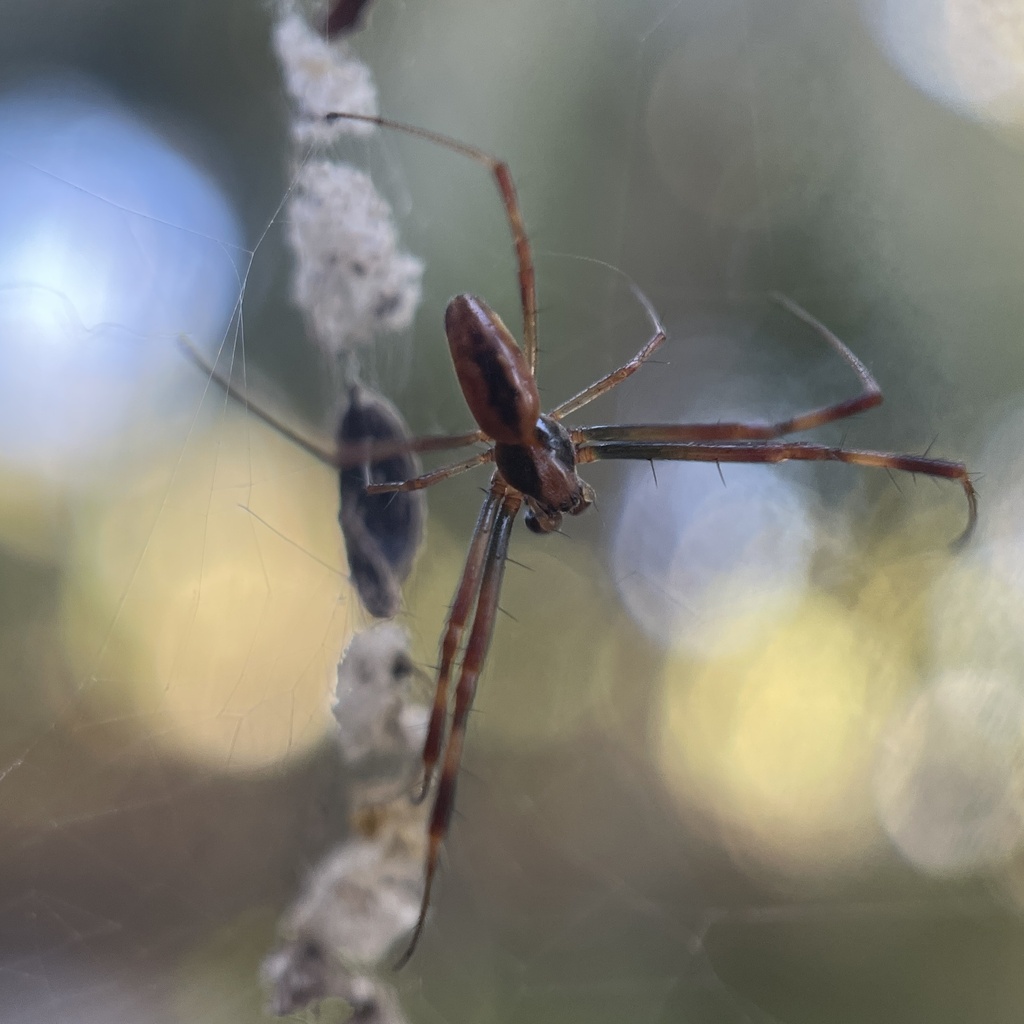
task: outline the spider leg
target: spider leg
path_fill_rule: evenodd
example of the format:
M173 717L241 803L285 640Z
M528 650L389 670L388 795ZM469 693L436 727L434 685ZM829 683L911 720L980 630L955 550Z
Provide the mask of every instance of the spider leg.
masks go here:
M513 239L517 260L521 302L524 322L523 346L529 368L535 375L537 366L537 308L534 266L530 244L526 232L516 191L509 167L506 163L483 151L438 133L379 117L341 112L333 112L325 115L324 120L351 120L371 123L421 138L454 151L487 167L495 180L505 211L507 220Z
M966 542L975 527L977 516L977 495L966 468L962 463L914 455L842 448L807 442L768 441L711 443L666 441L645 443L626 440L602 442L584 442L576 454L580 464L602 459L628 459L747 463L775 463L787 461L835 461L902 472L915 473L958 482L964 491L968 506L968 524L953 545L960 546Z
M273 413L253 402L245 391L240 388L203 353L198 349L190 338L183 334L178 336L179 344L188 358L229 396L285 437L319 460L333 466L335 465L333 448L318 442L285 422Z
M637 354L625 364L589 386L551 411L548 415L557 420L569 415L616 386L637 371L643 364L664 341L666 337L664 330L659 328L651 338Z
M450 450L484 441L488 438L481 430L458 435L431 435L402 439L339 443L335 451L331 454L330 463L337 468L346 468L386 460L402 454ZM258 410L252 409L258 415L262 415Z
M843 341L820 321L787 297L779 293L772 293L772 299L793 316L811 328L855 371L861 382L861 393L852 398L806 412L771 425L772 434L766 437L776 437L805 430L854 415L881 404L883 400L881 388L866 366Z
M464 654L455 696L455 703L450 734L438 787L430 817L424 889L419 916L408 947L395 966L398 970L407 962L415 948L424 925L441 846L450 826L468 716L472 706L477 684L491 641L497 611L512 525L522 503L522 497L518 492L499 489L495 481L481 517L492 516L484 527L487 544L473 624Z
M570 414L619 384L633 374L665 340L666 332L651 302L633 281L619 269L601 261L587 259L616 273L625 278L636 300L644 310L654 330L652 337L629 362L607 375L555 408L549 415L555 419L560 419Z
M499 508L498 498L492 483L473 532L462 575L452 602L440 647L440 660L434 698L422 755L423 775L420 789L414 798L415 803L421 802L429 790L443 743L446 720L450 677L466 623L477 599L481 575Z
M366 487L366 493L370 495L419 490L493 460L495 450L491 448L458 463L447 465L405 481L387 482L371 484Z
M671 425L593 426L572 432L576 442L629 440L646 442L669 441L681 442L702 441L770 440L850 417L882 403L884 395L872 374L856 355L831 331L808 312L781 294L773 293L771 298L789 313L813 329L857 374L861 382L861 392L852 398L818 408L772 423L725 422Z
M763 424L743 422L718 421L713 423L597 425L572 429L569 435L578 444L609 442L630 442L647 443L736 442L773 441L789 431L779 431L777 427L787 425L789 421L778 424Z
M319 442L253 401L244 390L236 385L200 351L188 337L179 334L179 343L190 360L221 388L225 393L283 436L320 461L334 468L349 468L369 462L375 462L411 452L442 451L466 446L484 440L486 436L480 430L460 435L438 435L405 439L375 440L332 446Z

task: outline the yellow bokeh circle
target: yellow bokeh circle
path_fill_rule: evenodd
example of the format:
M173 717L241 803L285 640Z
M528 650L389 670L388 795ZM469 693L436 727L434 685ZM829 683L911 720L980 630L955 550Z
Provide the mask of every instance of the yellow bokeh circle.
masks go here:
M101 495L77 525L65 596L66 647L81 686L83 722L113 715L180 756L226 769L252 770L302 753L330 727L329 698L338 659L354 628L365 620L348 582L337 516L338 498L336 474L241 411L228 408L209 431L194 431L164 459L134 480L120 481L116 493Z

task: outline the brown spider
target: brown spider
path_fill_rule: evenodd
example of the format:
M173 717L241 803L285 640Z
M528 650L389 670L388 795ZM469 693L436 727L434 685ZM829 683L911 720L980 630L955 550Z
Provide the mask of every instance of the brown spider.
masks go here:
M443 757L431 814L421 910L408 946L396 967L408 962L423 929L441 846L449 830L468 717L493 633L512 524L524 505L526 527L541 534L557 530L564 514L579 515L593 502L593 490L577 474L577 465L603 459L665 460L750 463L830 460L955 480L962 485L968 504L968 523L957 544L967 540L977 517L976 493L963 463L907 454L869 451L780 438L857 414L881 403L883 394L870 372L839 338L789 299L774 296L785 309L814 329L855 372L862 383L859 395L773 423L732 422L635 425L604 425L567 429L561 421L633 374L665 340L665 333L647 302L643 302L656 328L652 337L631 360L547 413L541 413L537 383L537 309L533 260L508 165L480 150L432 132L380 118L347 113L331 113L325 119L363 121L416 136L452 150L488 167L496 183L514 240L522 305L524 342L522 350L495 312L479 298L458 294L446 307L445 326L456 375L479 430L464 435L342 445L332 451L316 447L255 407L249 407L335 468L374 464L403 452L451 449L483 441L491 446L467 459L406 480L368 484L368 495L416 491L477 466L493 461L495 468L472 538L441 641L436 689L423 751L423 779L415 800L425 799ZM446 730L451 679L458 674L450 730Z

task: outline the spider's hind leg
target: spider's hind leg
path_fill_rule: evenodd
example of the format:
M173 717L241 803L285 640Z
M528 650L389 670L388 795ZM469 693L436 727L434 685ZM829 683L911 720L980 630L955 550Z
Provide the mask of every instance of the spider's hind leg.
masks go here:
M442 748L449 681L462 633L475 603L475 614L463 657L455 695L455 705L447 748L430 818L423 894L419 916L408 946L395 968L401 969L413 953L424 925L441 848L450 826L466 728L478 681L490 644L497 613L511 529L522 502L522 495L507 489L495 476L477 523L461 581L457 590L443 640L438 682L424 753L424 787L420 795L425 795Z
M367 494L373 495L420 490L493 460L495 451L491 448L458 463L447 465L407 480L369 484L366 489Z

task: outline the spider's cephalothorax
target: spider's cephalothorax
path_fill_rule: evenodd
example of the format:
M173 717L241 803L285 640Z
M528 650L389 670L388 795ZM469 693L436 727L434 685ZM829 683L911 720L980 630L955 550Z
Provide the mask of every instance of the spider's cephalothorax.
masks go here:
M497 314L479 298L459 294L448 303L445 319L446 332L459 382L469 407L480 428L495 441L494 461L505 482L526 496L526 524L534 533L549 533L559 528L563 514L578 515L593 502L593 490L577 476L575 448L567 430L553 417L541 414L536 382L523 353Z
M568 432L563 425L549 416L541 415L534 426L535 443L531 446L496 443L495 448L495 463L505 481L525 495L527 503L525 522L528 528L535 533L549 533L559 528L563 514L577 515L590 506L594 497L592 488L579 477L576 471L575 449Z

